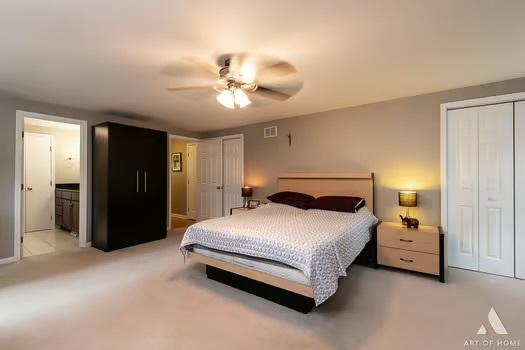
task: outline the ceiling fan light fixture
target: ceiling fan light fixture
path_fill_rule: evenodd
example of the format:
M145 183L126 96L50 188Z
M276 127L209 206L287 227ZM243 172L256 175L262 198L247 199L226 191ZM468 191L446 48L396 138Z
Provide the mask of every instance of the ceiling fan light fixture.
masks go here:
M251 104L251 101L243 90L239 88L238 88L234 90L234 96L235 104L239 106L241 108L243 108Z
M218 94L216 98L219 103L225 107L232 109L236 108L235 107L235 98L233 93L229 90L223 90L222 92Z

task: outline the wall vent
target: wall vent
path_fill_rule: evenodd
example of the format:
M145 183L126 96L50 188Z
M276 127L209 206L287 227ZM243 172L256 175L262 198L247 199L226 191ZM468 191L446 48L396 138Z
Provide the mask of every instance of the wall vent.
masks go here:
M268 127L264 128L264 138L269 138L276 137L277 135L277 126L270 126L272 127Z

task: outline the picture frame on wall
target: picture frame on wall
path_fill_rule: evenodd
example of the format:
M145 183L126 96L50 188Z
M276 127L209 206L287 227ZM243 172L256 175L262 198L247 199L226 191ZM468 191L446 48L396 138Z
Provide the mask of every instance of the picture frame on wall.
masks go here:
M182 170L182 152L175 152L177 153L172 153L172 171L175 172L181 172Z

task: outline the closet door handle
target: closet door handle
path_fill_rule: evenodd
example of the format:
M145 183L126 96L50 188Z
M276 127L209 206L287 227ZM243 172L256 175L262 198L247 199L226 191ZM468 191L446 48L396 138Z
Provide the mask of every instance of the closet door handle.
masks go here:
M136 174L136 191L138 194L139 190L139 169L137 169Z
M144 174L144 191L146 194L147 190L147 172L145 169Z
M415 260L409 259L408 259L400 258L400 260L406 262L411 263Z

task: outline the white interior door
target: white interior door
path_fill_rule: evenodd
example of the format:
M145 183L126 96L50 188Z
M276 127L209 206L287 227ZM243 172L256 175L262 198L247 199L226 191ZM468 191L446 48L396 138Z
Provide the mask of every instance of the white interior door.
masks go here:
M241 188L244 184L243 173L243 141L241 137L223 139L223 215L229 215L230 211L230 208L240 207L243 203L241 195Z
M24 210L25 232L53 229L53 189L54 185L53 176L54 171L53 166L52 139L52 135L32 133L24 133L24 183L25 191Z
M196 219L197 217L198 202L197 195L198 184L197 183L197 143L191 143L187 145L187 211L186 216L192 219Z
M513 103L495 105L479 107L479 248L480 254L479 271L514 277L514 147L513 140L514 134L513 111Z
M515 220L515 277L525 279L525 102L515 103L515 178L515 213L517 213Z
M222 216L222 138L203 140L198 147L198 164L197 168L199 192L199 204L198 219L207 219Z
M448 162L447 166L448 188L448 224L447 241L448 265L473 270L479 270L478 236L478 113L477 108L466 108L449 111L447 115L447 156Z

